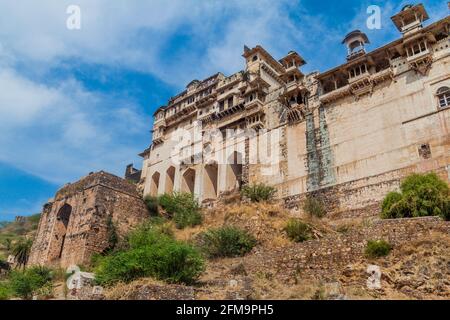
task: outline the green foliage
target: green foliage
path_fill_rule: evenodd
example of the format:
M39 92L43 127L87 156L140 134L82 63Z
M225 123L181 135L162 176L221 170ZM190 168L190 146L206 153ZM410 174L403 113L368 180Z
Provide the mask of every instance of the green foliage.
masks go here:
M105 286L112 285L120 281L129 282L142 277L151 277L173 283L184 283L188 284L194 282L204 270L204 262L199 251L193 247L185 243L177 241L170 235L162 231L164 224L156 225L146 224L129 235L128 240L128 249L116 252L107 257L97 257L95 272L98 283Z
M176 193L162 195L158 200L159 204L173 220L175 224L178 229L183 229L187 227L191 227L202 224L202 218L201 209L197 201L192 194L186 193Z
M12 252L15 257L16 261L18 267L25 266L28 261L30 255L32 244L33 243L31 239L22 239L15 243L12 249Z
M398 213L393 211L394 209L395 208L395 210L398 210L398 206L397 209L393 206L399 203L402 199L403 198L401 193L397 192L391 192L386 195L386 196L383 201L382 205L382 209L383 215L386 219L388 216L393 217L397 217Z
M39 292L43 288L51 284L52 278L52 273L50 269L43 267L33 267L22 271L14 271L10 273L8 287L9 287L13 295L19 297L23 299L31 299L33 295Z
M3 239L2 242L3 245L8 252L11 251L12 247L12 239L8 237L7 237Z
M107 218L107 234L109 245L109 247L107 251L110 251L115 249L117 245L119 240L117 232L111 215L110 214Z
M257 243L256 239L250 234L244 230L231 226L228 226L216 229L211 229L203 233L199 237L199 244L202 249L210 258L225 257L235 257L242 256L251 251Z
M254 184L252 185L248 185L243 187L241 193L242 196L251 200L251 202L255 202L257 203L265 201L269 201L273 199L276 193L276 189L274 187L265 185L266 184Z
M373 241L375 240L369 240L366 246L365 253L367 257L371 258L375 258L387 256L391 251L392 250L392 246L387 242L383 240L379 240Z
M158 216L159 212L159 199L156 197L150 196L148 196L144 198L144 201L149 211L151 216Z
M428 174L414 174L405 179L401 185L401 193L395 192L389 193L384 200L382 206L382 218L388 219L397 218L404 218L430 216L441 216L448 221L450 214L450 193L448 185L434 173Z
M5 281L1 282L0 283L0 301L3 300L9 300L13 295L13 293L10 287L9 282Z
M322 201L313 197L308 197L305 201L303 205L303 209L305 213L306 213L312 217L323 218L326 214L326 212Z
M297 219L290 219L284 229L288 236L292 241L299 242L303 242L308 240L311 239L312 234L312 230L310 226L307 224Z

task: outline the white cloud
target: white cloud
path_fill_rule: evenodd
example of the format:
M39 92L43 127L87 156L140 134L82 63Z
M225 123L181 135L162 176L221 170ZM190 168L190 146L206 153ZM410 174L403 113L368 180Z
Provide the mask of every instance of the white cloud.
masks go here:
M0 73L0 88L6 88L0 96L0 161L11 164L25 171L49 181L60 183L68 182L90 171L105 169L118 173L137 153L136 147L131 144L137 132L131 128L136 127L142 130L146 125L146 117L138 113L136 107L127 102L115 101L101 95L88 92L77 81L69 80L54 88L34 83L11 70L5 70Z
M74 57L86 62L116 65L152 73L169 83L180 86L190 79L207 71L213 73L217 71L234 72L242 68L244 62L240 57L244 43L265 43L280 54L280 47L285 47L284 51L295 43L297 31L292 29L292 23L288 15L289 10L298 0L293 1L283 0L274 2L269 0L247 1L230 0L232 1L160 0L144 1L140 0L120 1L96 0L80 0L76 3L81 7L81 30L69 31L66 27L66 7L74 1L33 0L23 0L20 7L14 0L0 1L0 12L8 12L4 19L0 20L0 41L9 52L30 63L51 63L65 57ZM181 31L187 31L191 37L200 44L208 44L205 50L196 51L195 47L188 50L175 61L164 60L162 54L172 36ZM182 48L176 48L182 52Z

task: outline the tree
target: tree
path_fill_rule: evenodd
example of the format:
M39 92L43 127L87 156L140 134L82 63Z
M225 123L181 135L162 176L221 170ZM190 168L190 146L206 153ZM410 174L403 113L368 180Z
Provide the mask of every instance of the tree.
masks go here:
M15 259L17 263L17 267L21 268L21 265L24 269L28 261L30 254L33 241L29 239L22 239L13 246L12 252L15 257Z

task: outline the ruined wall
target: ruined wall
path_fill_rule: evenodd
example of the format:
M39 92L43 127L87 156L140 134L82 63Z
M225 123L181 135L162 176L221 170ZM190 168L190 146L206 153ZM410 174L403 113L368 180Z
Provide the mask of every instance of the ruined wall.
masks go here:
M73 264L81 265L89 262L93 253L99 253L110 247L111 235L115 232L119 238L127 234L130 229L143 222L148 216L148 212L141 198L137 193L134 185L120 178L104 172L99 172L88 176L73 184L68 185L58 191L53 201L45 205L33 245L29 261L29 265L52 265L67 267ZM68 223L63 223L66 215Z
M247 270L254 274L258 272L267 272L267 266L270 266L273 277L286 283L290 283L296 279L300 270L303 278L311 277L325 279L335 279L340 277L347 266L363 259L367 241L381 239L387 241L395 247L411 243L418 240L430 239L433 234L438 234L440 238L450 235L450 223L444 221L437 217L422 217L424 218L381 220L371 221L362 226L351 229L344 233L330 233L320 239L292 245L291 247L267 250L247 259L244 264Z

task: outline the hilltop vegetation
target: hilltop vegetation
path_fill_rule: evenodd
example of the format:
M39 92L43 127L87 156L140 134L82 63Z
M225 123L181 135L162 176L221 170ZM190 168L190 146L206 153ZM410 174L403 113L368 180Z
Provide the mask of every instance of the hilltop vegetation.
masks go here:
M33 238L38 226L40 218L40 214L36 214L28 217L25 217L23 221L5 222L0 222L0 261L6 259L8 255L12 253L12 250L15 244L26 238L33 239Z

